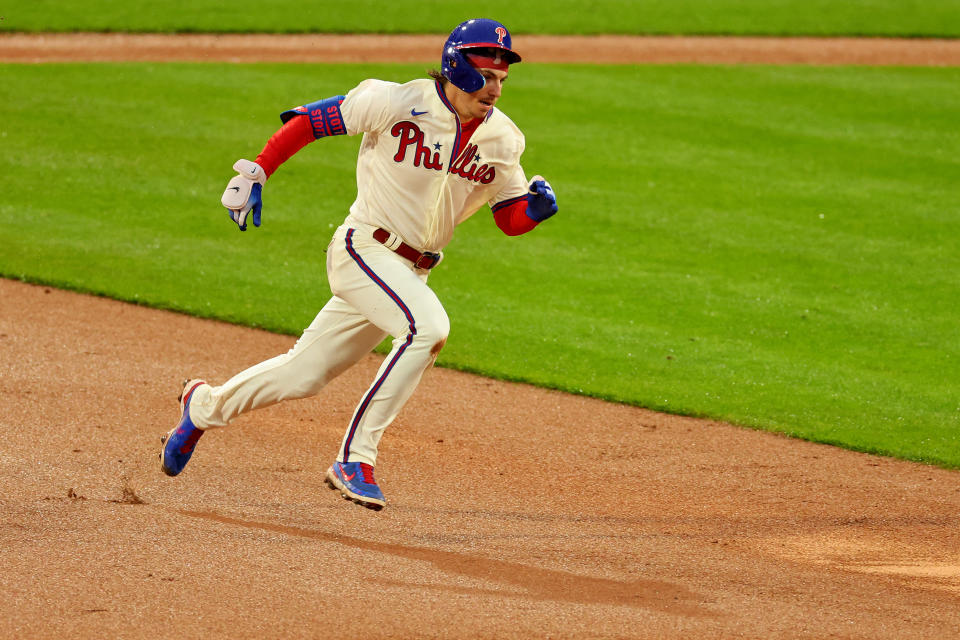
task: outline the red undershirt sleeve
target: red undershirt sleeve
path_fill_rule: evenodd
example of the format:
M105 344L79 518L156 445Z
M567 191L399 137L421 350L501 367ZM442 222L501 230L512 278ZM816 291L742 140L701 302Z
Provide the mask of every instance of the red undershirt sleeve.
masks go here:
M270 138L256 159L256 163L261 166L268 177L275 172L278 167L306 145L316 139L308 117L296 116L289 120Z
M513 236L520 235L529 232L538 225L538 222L533 220L526 214L527 208L527 201L525 195L511 203L500 203L504 206L497 206L494 210L494 218L497 225L506 235Z

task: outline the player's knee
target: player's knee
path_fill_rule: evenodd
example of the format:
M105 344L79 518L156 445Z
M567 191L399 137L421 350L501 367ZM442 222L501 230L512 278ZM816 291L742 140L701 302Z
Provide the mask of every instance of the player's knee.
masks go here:
M432 352L434 351L439 352L446 340L449 334L450 328L449 320L445 312L441 311L434 314L429 318L423 319L416 324L416 339L425 345L429 344Z

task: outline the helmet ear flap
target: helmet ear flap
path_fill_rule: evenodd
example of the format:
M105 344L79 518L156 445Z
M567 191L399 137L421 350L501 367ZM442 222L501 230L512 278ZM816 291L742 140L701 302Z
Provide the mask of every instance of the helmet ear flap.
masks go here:
M467 93L472 93L481 89L485 84L485 78L472 66L458 47L451 45L445 47L442 59L442 74L455 86Z

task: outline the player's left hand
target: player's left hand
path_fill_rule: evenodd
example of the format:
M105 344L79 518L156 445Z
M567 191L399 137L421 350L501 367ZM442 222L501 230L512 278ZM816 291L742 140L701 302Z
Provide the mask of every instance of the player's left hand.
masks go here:
M254 226L259 227L261 222L262 200L262 188L266 180L266 175L263 169L257 163L242 159L236 162L233 167L239 174L231 179L221 198L221 202L227 209L229 216L238 226L241 231L245 231L247 227L246 222L248 215L252 212L252 219Z
M528 204L526 214L533 220L540 222L552 216L557 213L558 207L555 195L551 186L542 176L537 175L530 181L527 199Z

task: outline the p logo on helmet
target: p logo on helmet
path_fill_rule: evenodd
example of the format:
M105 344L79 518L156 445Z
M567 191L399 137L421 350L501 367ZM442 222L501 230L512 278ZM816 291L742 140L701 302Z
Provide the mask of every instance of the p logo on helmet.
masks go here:
M455 28L444 44L441 62L441 73L456 87L468 93L472 93L482 88L486 82L483 76L476 68L491 68L506 69L509 64L521 62L521 56L511 49L512 44L509 32L503 24L490 19L474 19L463 22ZM471 49L497 49L495 57L484 54L478 55L470 52Z

